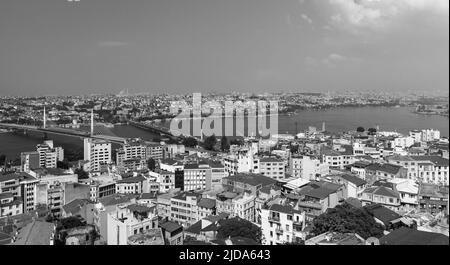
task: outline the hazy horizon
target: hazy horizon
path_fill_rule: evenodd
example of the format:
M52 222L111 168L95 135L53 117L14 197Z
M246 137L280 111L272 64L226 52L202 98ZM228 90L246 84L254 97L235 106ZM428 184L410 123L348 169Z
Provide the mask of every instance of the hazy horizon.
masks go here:
M75 3L64 0L5 0L0 3L0 95L23 96L97 94L116 94L128 88L130 93L179 94L217 92L312 92L343 91L349 89L392 91L439 91L448 93L449 81L449 4L448 0L263 0L163 0L159 1L115 0L81 0Z

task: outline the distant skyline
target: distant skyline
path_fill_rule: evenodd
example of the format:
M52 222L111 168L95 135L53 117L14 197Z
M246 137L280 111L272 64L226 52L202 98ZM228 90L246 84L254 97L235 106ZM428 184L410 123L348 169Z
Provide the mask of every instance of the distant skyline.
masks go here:
M447 91L449 86L449 0L205 0L81 0L75 3L64 0L2 0L0 4L0 96L38 96L43 95L116 94L128 88L131 93L168 93L181 94L197 92L247 92L251 93L308 91L313 92L340 91L348 89L395 91L418 91L422 90Z

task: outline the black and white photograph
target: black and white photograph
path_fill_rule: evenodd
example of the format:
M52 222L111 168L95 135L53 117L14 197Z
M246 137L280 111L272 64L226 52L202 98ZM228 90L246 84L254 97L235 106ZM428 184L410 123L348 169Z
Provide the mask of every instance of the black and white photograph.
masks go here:
M348 247L364 245L363 249L397 246L449 245L449 0L0 0L0 257L20 246L59 246L76 245L109 251L107 246L128 246L127 250L159 256L180 264L273 264L284 258L301 261L298 253L307 253L322 246L344 245Z

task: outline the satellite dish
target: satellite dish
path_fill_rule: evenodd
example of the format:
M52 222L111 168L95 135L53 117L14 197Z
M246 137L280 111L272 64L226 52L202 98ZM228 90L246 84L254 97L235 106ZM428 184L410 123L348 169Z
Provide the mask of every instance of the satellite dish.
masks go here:
M380 243L379 239L374 237L371 237L367 239L365 245L380 245Z

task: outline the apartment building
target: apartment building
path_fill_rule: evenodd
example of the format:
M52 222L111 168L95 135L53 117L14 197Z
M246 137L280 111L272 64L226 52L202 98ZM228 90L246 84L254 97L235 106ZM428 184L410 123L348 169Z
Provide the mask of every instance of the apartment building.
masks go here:
M363 205L374 204L380 204L392 210L398 210L401 204L400 194L396 191L384 186L375 186L364 189L361 199Z
M208 216L217 214L216 213L216 201L215 199L205 198L201 198L198 203L197 206L197 215L199 219L202 219Z
M111 142L101 140L86 138L84 140L84 160L89 161L89 172L98 172L101 170L101 166L110 164L112 160L111 159Z
M149 172L149 176L155 178L157 183L159 184L159 192L162 193L167 193L171 190L175 189L175 173L163 170L156 169L155 171L151 171Z
M22 152L21 155L21 171L28 172L33 169L41 167L40 166L40 161L39 152L35 151L33 152Z
M263 175L271 178L277 180L284 179L286 175L286 165L284 161L280 159L274 158L268 157L270 158L260 158L259 161L259 173Z
M125 178L117 181L115 186L116 188L116 193L123 194L140 194L146 192L148 192L148 180L143 176L139 175L139 176Z
M449 159L444 158L439 156L392 156L387 158L387 162L406 168L407 172L406 174L407 178L423 183L426 183L440 185L449 185L449 179L450 175L449 168Z
M37 205L45 205L50 212L52 216L59 218L62 214L62 208L65 203L64 200L64 190L63 186L59 183L52 184L42 183L38 183L37 186Z
M140 165L144 165L146 160L146 146L145 142L140 139L127 139L124 143L121 148L117 150L116 157L116 162L117 166L129 168L134 169L139 169ZM130 161L137 162L130 166Z
M12 173L0 174L0 194L11 193L15 197L19 198L23 203L23 213L26 213L35 210L36 206L36 198L37 194L36 189L36 185L40 181L29 174L24 172L18 173Z
M0 193L0 218L9 216L13 216L18 215L23 213L23 203L21 199L13 195L13 193Z
M56 168L57 166L57 162L59 161L63 161L64 159L64 150L60 147L54 147L53 142L52 140L47 140L49 141L46 141L42 144L37 145L36 149L39 156L39 167L44 168Z
M295 209L290 205L273 204L269 207L261 209L261 228L264 245L279 245L287 243L300 242L306 238L306 234L302 232L305 226L305 212Z
M265 187L269 187L275 185L277 181L269 177L259 174L240 173L236 175L225 177L222 182L223 186L226 190L231 191L238 193L242 193L246 191L250 192L252 194L256 195L259 190Z
M367 185L367 182L363 179L357 176L348 174L344 174L342 175L338 175L334 177L337 183L342 184L344 189L344 197L347 198L353 197L354 198L360 198Z
M136 203L136 195L115 194L101 198L95 205L94 212L94 223L97 228L100 235L100 239L104 242L108 242L108 218L109 220L108 214L116 212L118 206L124 207Z
M320 159L309 156L291 156L289 164L289 170L292 177L305 179L306 180L313 180L317 177L322 176L329 174L329 163L322 163Z
M211 189L214 190L220 190L222 187L222 179L226 176L225 167L220 163L211 162L209 164L211 168Z
M256 196L249 193L244 193L232 199L233 207L233 212L232 216L241 218L251 222L255 222L256 218L256 213L255 202Z
M328 165L330 169L344 169L344 167L351 164L355 162L354 153L353 155L353 150L343 151L332 150L328 149L324 149L321 153L322 153L322 161Z
M170 199L171 205L170 216L170 220L176 222L180 224L184 227L188 227L190 226L199 220L198 215L198 204L201 198L200 194L192 192L184 192L175 196Z
M164 158L164 149L162 145L158 144L151 143L147 143L146 146L146 159L148 159L152 158L157 161Z
M205 190L210 190L211 186L212 170L209 164L202 164L188 164L184 165L184 169L183 188L182 190L186 191Z
M108 236L107 241L107 245L130 245L130 237L144 234L147 232L158 228L158 217L155 211L156 207L150 207L136 204L126 205L121 205L117 206L115 211L108 214L107 227Z
M381 179L402 178L406 178L407 174L407 170L401 166L387 163L384 164L374 163L365 168L366 172L365 174L367 179L368 175L369 176L376 179Z

